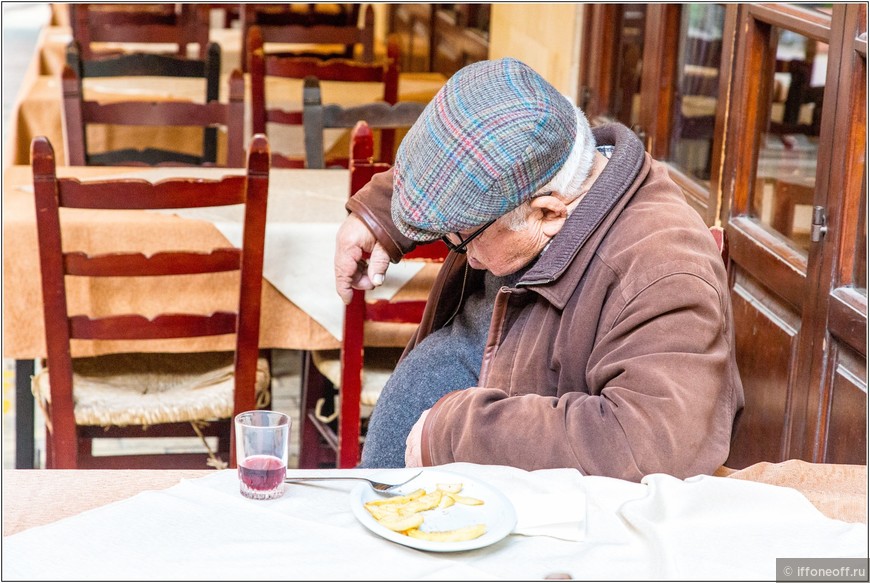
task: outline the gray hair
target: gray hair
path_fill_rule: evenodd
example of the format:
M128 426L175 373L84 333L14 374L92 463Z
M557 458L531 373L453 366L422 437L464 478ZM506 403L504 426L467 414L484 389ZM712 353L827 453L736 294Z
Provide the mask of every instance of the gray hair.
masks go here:
M590 174L596 149L595 140L590 126L585 116L580 109L575 109L577 128L574 145L571 152L562 167L553 179L533 194L532 198L500 217L499 221L508 229L514 231L523 230L527 225L526 220L530 211L531 200L536 197L552 193L559 198L566 204L571 202L580 196L582 186Z

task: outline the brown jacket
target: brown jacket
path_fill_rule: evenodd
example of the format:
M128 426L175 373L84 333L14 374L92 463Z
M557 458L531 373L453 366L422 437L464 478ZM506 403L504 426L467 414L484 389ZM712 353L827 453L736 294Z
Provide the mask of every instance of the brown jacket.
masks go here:
M446 394L430 411L422 433L423 464L432 465L461 461L516 466L527 470L571 466L585 473L638 481L645 474L661 472L681 478L715 471L728 456L733 420L743 405L743 392L735 361L731 302L724 265L706 226L669 177L665 166L649 158L632 132L615 123L595 130L596 143L616 146L606 167L554 240L514 288L503 288L497 297L477 387ZM468 267L463 255L450 254L433 288L422 323L410 347L447 321L460 300L482 283L481 273ZM398 233L389 215L391 172L376 177L347 207L366 222L396 261L415 244Z

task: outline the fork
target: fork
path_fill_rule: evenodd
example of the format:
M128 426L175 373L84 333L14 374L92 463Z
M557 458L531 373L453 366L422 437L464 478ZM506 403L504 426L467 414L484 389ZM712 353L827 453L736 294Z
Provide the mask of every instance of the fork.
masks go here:
M367 482L373 491L381 495L390 496L397 496L402 494L395 490L417 478L423 472L419 472L401 483L393 484L376 481L361 477L353 476L346 476L328 477L324 476L314 477L285 477L284 483L291 483L311 481L353 480L355 480Z

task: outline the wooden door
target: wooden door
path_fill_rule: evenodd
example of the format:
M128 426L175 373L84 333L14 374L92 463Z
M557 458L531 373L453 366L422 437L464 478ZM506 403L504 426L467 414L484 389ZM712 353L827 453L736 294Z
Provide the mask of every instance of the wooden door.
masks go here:
M738 362L746 394L746 407L737 424L728 465L737 468L757 462L801 458L818 462L866 463L867 404L866 345L867 296L866 289L866 5L710 4L647 4L641 11L625 5L599 4L586 6L579 73L581 105L595 124L617 120L635 129L653 157L668 164L670 174L708 225L721 224L727 228L731 249L729 275L734 307Z
M733 78L722 162L723 213L731 248L730 277L740 371L746 395L746 406L738 424L727 466L742 467L756 462L801 458L817 462L866 463L866 255L866 169L866 5L836 5L822 12L802 5L735 5L736 38Z

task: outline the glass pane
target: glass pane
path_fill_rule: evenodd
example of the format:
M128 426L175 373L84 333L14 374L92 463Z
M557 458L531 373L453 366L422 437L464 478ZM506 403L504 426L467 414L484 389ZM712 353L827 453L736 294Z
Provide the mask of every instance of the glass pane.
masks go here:
M761 136L756 185L753 201L753 213L762 223L790 240L796 248L804 252L808 249L818 153L818 142L827 68L828 45L787 30L774 28L774 39L778 38L775 70L771 84L768 128Z
M677 109L671 143L670 161L688 175L702 181L708 181L710 176L714 123L719 91L719 78L725 10L723 6L710 4L690 4L683 6L681 17L681 30L679 42L678 89L675 101Z
M623 7L620 29L620 46L618 52L618 70L614 102L611 109L616 119L628 127L634 127L638 122L640 99L640 91L646 10L646 6L631 4Z
M866 297L867 293L867 220L866 179L866 169L865 171L865 179L862 184L860 211L860 215L856 238L854 267L853 272L853 283L854 287L863 292Z

